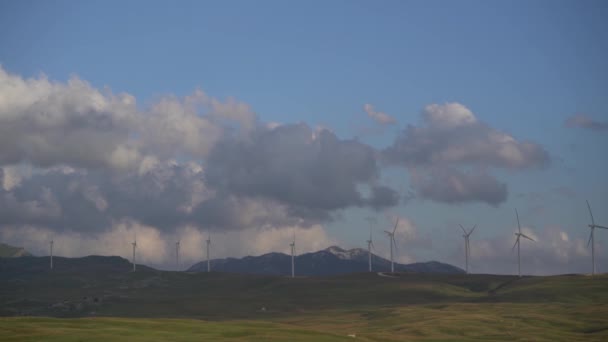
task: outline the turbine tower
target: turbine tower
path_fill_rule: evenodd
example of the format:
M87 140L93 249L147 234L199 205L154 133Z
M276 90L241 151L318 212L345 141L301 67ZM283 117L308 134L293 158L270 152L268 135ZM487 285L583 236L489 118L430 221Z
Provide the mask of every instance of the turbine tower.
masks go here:
M587 204L591 218L592 223L587 226L591 229L589 239L587 247L591 244L592 256L592 275L594 275L596 270L596 267L594 253L594 229L597 228L608 229L608 227L597 225L595 224L590 205L588 201L587 199Z
M290 242L291 252L291 277L294 278L295 276L295 266L294 262L295 246L295 232L294 230L293 240L291 244Z
M210 272L210 246L211 242L210 235L209 233L208 238L206 241L206 248L207 266L207 272Z
M179 251L180 247L180 243L179 239L176 243L176 267L178 271L179 269Z
M512 250L514 249L517 244L518 262L518 276L521 277L521 273L520 252L520 238L523 237L532 241L536 241L535 240L522 233L521 234L521 229L518 214L517 209L515 209L517 219L518 227L518 232L514 234L516 235L516 239L515 243L512 248Z
M49 242L50 246L50 268L52 271L53 267L53 247L54 241L52 240Z
M372 272L372 250L373 246L372 235L372 218L368 218L368 220L370 223L370 231L369 240L367 240L368 248L368 258L369 268L369 272Z
M463 237L465 240L465 270L467 275L469 272L468 262L470 254L470 241L469 239L471 234L472 234L476 227L476 225L474 225L472 229L468 232L467 232L463 226L459 224L464 233Z
M399 220L399 218L398 217L393 230L394 231L390 232L385 230L384 232L389 236L390 251L391 269L391 273L394 273L394 269L393 252L393 246L394 246L396 250L396 244L394 236Z
M136 234L134 237L134 241L131 243L133 248L133 255L132 259L133 267L133 272L137 271L136 270L136 259L135 261L136 253L136 249L137 245L136 240Z

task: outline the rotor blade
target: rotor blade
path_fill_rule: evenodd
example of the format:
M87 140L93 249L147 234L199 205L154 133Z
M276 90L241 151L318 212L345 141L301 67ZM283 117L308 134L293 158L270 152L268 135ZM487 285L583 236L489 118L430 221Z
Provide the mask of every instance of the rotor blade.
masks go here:
M590 234L587 246L588 248L591 243L593 238L593 229L592 229Z
M386 230L384 230L384 232L390 235L392 234L392 233Z
M593 217L590 205L587 199L586 201L590 215L591 216L592 224L595 225L594 221L594 217Z
M521 233L521 229L518 215L517 209L515 209L517 219L518 227L519 232Z
M530 237L529 237L526 235L522 233L521 236L528 239L532 241L536 241Z
M459 225L463 231L465 235L467 234L466 230L464 228L460 223Z
M596 225L593 226L596 228L608 229L608 227Z
M519 241L519 235L516 239L516 240L512 248L513 251L515 247Z
M394 234L397 228L399 222L399 218L397 218L394 228L393 233Z
M476 228L477 224L476 223L468 234L469 235L471 235Z
M397 245L395 240L394 237L391 239L394 246L394 251L396 254L397 250Z

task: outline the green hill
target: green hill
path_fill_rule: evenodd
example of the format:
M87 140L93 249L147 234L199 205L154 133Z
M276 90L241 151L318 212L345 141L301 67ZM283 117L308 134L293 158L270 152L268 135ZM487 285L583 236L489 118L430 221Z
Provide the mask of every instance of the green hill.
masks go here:
M21 257L24 256L31 256L33 255L24 249L25 248L20 247L16 247L8 245L9 244L0 243L0 257L3 258Z
M362 273L328 277L302 277L293 279L288 277L221 273L170 272L147 269L132 273L123 259L96 257L104 271L84 270L73 267L58 268L52 271L35 267L19 272L12 267L10 272L0 272L0 316L40 316L0 318L0 334L3 340L79 340L104 341L110 339L120 341L170 340L175 341L217 340L336 341L352 339L348 334L355 334L357 339L367 341L394 340L541 340L547 341L608 340L608 276L567 275L546 277L524 277L489 275L398 274L395 278L381 276L375 273ZM0 259L0 264L15 259ZM64 318L59 321L48 316ZM22 258L34 260L47 258Z

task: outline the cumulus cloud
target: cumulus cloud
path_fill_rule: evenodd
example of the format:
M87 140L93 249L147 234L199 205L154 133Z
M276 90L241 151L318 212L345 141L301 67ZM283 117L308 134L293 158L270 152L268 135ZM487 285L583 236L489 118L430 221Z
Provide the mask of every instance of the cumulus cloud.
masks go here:
M508 192L506 184L497 180L493 176L482 170L465 171L461 171L455 168L436 168L423 168L421 172L415 168L410 168L410 179L413 188L420 197L433 200L438 202L449 203L485 202L496 207L507 199Z
M543 147L537 144L525 141L519 141L510 135L479 122L470 110L458 103L449 103L444 105L430 105L424 108L423 115L424 125L420 127L409 125L391 146L385 150L385 155L390 162L407 165L419 166L448 164L489 166L510 169L522 169L538 167L543 167L549 163L550 157Z
M281 125L271 130L258 131L249 141L235 140L224 140L216 145L209 155L206 176L208 185L219 190L254 197L263 197L287 204L292 212L326 216L328 211L354 206L370 205L377 207L390 206L397 203L398 197L395 191L385 186L376 185L380 173L375 156L375 151L370 147L357 141L340 139L333 133L325 129L315 130L304 124ZM365 199L358 189L359 184L372 186L372 196Z
M376 123L383 125L388 125L395 124L396 122L395 118L394 118L387 114L383 112L377 111L374 108L371 104L364 104L364 109L368 116L373 119Z
M163 160L182 156L204 158L211 148L224 134L245 136L257 126L256 116L247 105L232 99L223 102L208 95L200 90L182 98L171 96L161 97L147 109L137 108L135 98L127 93L114 94L108 89L101 91L75 76L65 83L51 81L45 76L28 79L10 74L0 67L0 165L24 162L40 167L47 167L64 164L80 168L105 168L127 170L140 168L142 162L155 158Z
M104 93L92 87L86 82L74 77L64 84L49 81L46 77L24 79L19 76L9 74L0 67L0 165L25 161L38 166L52 166L63 162L85 167L98 167L103 166L128 167L136 156L129 140L129 128L137 122L137 117L134 98L127 94L115 95L108 91Z
M482 201L494 206L504 201L507 195L506 185L495 179L490 173L491 168L518 170L543 167L549 164L550 157L543 147L533 142L519 141L512 136L491 127L480 121L468 108L458 103L448 103L443 105L435 104L426 106L422 113L423 125L419 126L408 125L401 133L392 145L383 151L384 160L391 164L403 165L409 170L413 180L413 187L418 190L417 194L422 197L449 203ZM473 171L464 171L472 168Z
M567 118L564 124L566 127L575 128L580 128L587 129L599 132L604 132L608 131L608 121L603 121L595 120L585 114L579 113Z

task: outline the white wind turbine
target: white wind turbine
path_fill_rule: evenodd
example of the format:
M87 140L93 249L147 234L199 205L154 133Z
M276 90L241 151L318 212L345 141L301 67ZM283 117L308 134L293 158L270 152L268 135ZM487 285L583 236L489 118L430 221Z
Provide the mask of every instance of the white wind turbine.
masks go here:
M179 253L180 247L180 243L179 239L176 243L176 267L179 272Z
M520 252L520 238L523 237L532 241L536 241L535 240L522 233L521 234L521 229L518 214L517 209L515 209L517 219L518 227L518 232L514 234L517 236L516 239L515 243L512 248L512 250L514 249L517 244L518 262L518 273L519 277L521 277L521 273Z
M49 243L50 245L50 268L52 271L53 267L53 247L54 241L52 240L51 239Z
M291 242L290 244L291 250L291 277L294 278L295 276L295 265L294 261L295 249L295 231L294 231L292 244Z
M210 272L210 243L211 245L210 232L206 241L206 250L207 268L207 272Z
M463 237L465 240L465 270L467 274L469 273L468 260L469 260L470 252L470 241L469 239L471 234L472 234L476 227L476 225L474 225L472 229L471 229L468 233L463 226L459 224L464 233Z
M399 221L398 217L393 230L394 231L390 232L385 230L384 232L389 236L390 251L391 269L391 273L394 273L394 269L393 250L393 246L394 246L396 250L396 244L394 235Z
M372 235L372 223L373 219L372 218L368 218L368 220L370 224L370 231L369 240L367 240L368 248L368 252L369 272L373 271L372 270L372 250L373 246Z
M136 250L137 244L136 239L136 235L135 233L134 239L135 240L131 243L133 248L133 255L132 259L133 267L133 272L137 271L136 270L136 259L135 261L136 255Z
M594 275L596 270L595 258L594 253L594 229L597 228L608 229L608 227L597 225L595 224L594 219L589 202L587 199L587 204L591 218L592 223L587 226L591 229L588 245L591 244L592 256L592 275Z

